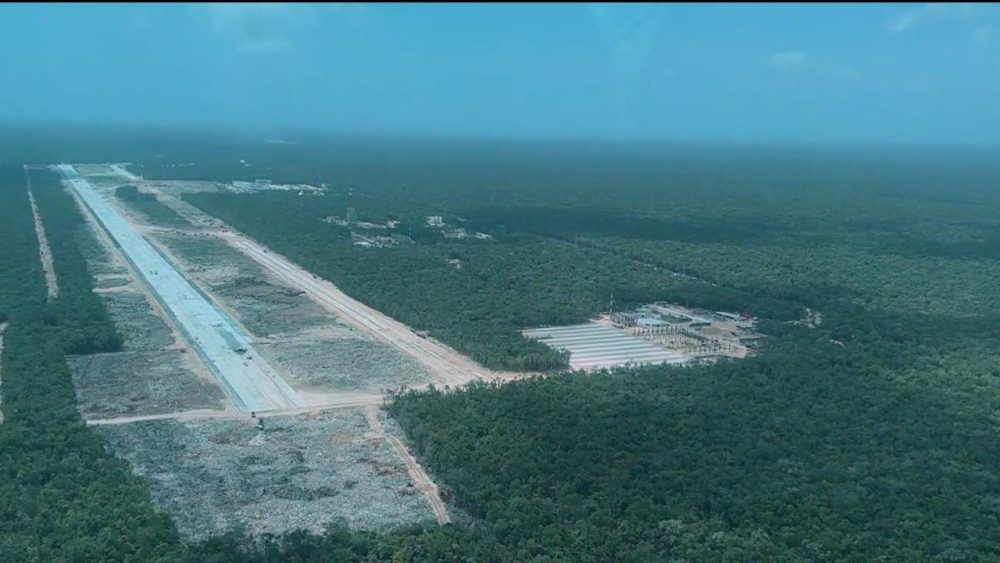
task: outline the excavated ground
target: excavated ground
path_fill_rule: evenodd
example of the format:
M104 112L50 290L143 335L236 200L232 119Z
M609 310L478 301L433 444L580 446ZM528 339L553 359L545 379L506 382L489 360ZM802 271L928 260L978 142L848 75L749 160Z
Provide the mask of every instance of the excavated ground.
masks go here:
M352 529L369 530L434 519L425 499L409 477L405 465L394 452L389 442L371 431L363 413L357 410L341 410L312 415L263 419L263 429L246 420L209 420L193 422L159 421L93 427L110 442L112 449L130 462L137 474L151 477L153 497L162 510L171 515L186 538L197 539L241 527L254 534L287 532L299 528L320 532L327 523L341 523ZM398 427L384 417L380 420L385 430L399 433Z

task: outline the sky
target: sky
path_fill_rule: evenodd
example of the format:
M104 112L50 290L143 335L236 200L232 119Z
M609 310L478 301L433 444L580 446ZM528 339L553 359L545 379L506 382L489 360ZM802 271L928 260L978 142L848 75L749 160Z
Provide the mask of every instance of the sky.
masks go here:
M299 131L490 137L656 139L751 142L810 142L1000 146L1000 4L724 4L616 5L592 4L345 4L137 4L0 4L0 121L39 121L213 129L281 136Z

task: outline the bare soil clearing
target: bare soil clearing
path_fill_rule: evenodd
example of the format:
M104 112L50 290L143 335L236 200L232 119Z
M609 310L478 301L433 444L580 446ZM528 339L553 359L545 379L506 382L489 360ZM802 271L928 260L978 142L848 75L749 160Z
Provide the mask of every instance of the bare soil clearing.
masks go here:
M246 419L221 419L180 421L166 420L94 427L109 443L112 449L130 462L136 473L151 477L153 501L174 518L183 536L194 540L242 526L252 533L282 533L301 527L318 533L326 523L340 522L353 529L376 530L430 519L432 515L390 443L380 436L372 436L364 415L356 409L262 419L262 427Z
M335 338L318 339L309 341L302 339L277 341L273 343L261 344L262 351L277 364L285 367L290 384L298 389L321 393L356 392L377 393L387 389L397 389L402 386L415 387L427 384L431 379L425 368L396 348L355 333Z
M164 349L175 343L175 336L162 318L158 316L142 294L131 285L116 288L110 292L104 290L102 298L126 344L126 349L141 351L152 351Z
M438 488L415 459L408 451L404 444L396 437L382 430L379 418L379 410L373 406L364 408L366 417L373 432L390 442L399 456L406 464L410 476L418 487L423 493L439 524L443 525L452 522L447 509L439 493Z
M72 357L68 358L76 388L79 408L85 419L171 413L184 410L225 408L226 398L218 387L198 377L185 366L187 354L180 350L165 350L155 351L135 351Z
M75 166L81 175L90 176L113 176L117 173L112 166L105 164L81 164Z
M226 227L221 221L203 212L199 209L178 197L185 192L214 191L214 184L205 182L200 183L186 182L148 182L142 185L150 192L158 194L159 199L163 204L172 209L197 228L210 229L220 229Z

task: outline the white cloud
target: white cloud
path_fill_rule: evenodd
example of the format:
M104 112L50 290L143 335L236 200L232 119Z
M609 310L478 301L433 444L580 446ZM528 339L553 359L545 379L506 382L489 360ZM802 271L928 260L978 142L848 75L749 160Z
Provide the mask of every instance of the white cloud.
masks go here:
M843 78L853 79L857 79L861 78L860 72L852 65L847 64L838 66L835 70L836 75Z
M804 64L806 58L805 54L800 51L788 51L773 54L770 59L772 65L777 68L782 69L794 67Z
M889 30L894 33L900 33L913 28L926 19L943 17L949 13L950 9L949 5L938 3L926 3L922 8L905 11L898 14L891 19L888 23Z
M952 4L928 3L917 9L913 9L901 12L897 14L887 22L887 27L890 32L897 34L925 25L933 21L949 21L952 26L956 24L966 26L977 43L984 45L988 44L992 41L994 33L994 26L982 21L996 13L987 5L978 5L974 3L956 3Z
M924 12L931 16L940 16L946 14L950 9L948 4L942 3L928 3L924 5Z
M292 30L312 20L312 9L310 5L275 3L211 3L202 6L204 14L215 32L234 42L240 52L277 52L286 51L292 48L292 43L288 37Z
M894 33L900 33L913 27L919 19L921 13L916 11L912 11L899 14L889 21L888 26L889 30Z

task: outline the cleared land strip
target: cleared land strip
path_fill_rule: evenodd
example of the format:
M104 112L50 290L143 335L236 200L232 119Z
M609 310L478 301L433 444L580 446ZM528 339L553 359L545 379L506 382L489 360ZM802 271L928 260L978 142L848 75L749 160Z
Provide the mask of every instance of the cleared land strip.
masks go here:
M114 173L125 179L129 181L137 182L141 180L140 177L128 171L118 164L111 164L110 167Z
M57 279L55 274L52 256L44 230L41 218L38 212L36 202L29 184L28 191L29 198L34 219L36 233L39 243L39 250L47 287L48 297L50 300L58 297L59 290Z
M156 299L178 327L190 345L204 361L236 408L246 411L260 411L306 407L305 402L275 371L258 353L250 337L230 318L206 299L116 211L103 198L71 165L59 165L60 169L73 189L102 226L112 237Z
M376 407L370 406L364 409L367 418L372 431L390 442L397 453L404 461L411 478L415 484L424 494L439 524L441 525L452 522L445 505L440 495L438 488L415 459L408 451L403 443L396 437L383 431L378 419L378 411Z
M504 376L481 367L433 339L420 337L405 325L348 296L329 282L318 278L281 256L240 235L230 232L217 232L218 236L293 286L303 290L309 297L334 314L355 326L371 333L399 348L427 366L443 384L462 385L477 379L490 379Z
M2 406L2 363L3 341L3 334L7 326L7 323L0 323L0 424L4 423L4 418Z

